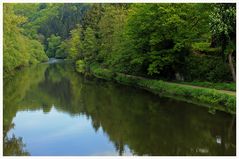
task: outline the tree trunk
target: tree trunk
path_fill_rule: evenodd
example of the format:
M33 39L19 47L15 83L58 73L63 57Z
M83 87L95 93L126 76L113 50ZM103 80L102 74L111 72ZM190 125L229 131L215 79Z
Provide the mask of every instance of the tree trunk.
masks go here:
M236 75L235 70L232 59L232 53L229 53L228 55L229 65L231 70L232 76L234 83L236 80Z
M184 81L184 79L183 75L182 75L178 72L176 72L175 75L177 81Z

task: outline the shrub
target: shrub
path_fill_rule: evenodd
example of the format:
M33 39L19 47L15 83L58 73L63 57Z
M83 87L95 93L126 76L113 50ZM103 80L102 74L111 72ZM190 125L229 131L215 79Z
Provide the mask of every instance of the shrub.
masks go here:
M113 71L109 70L110 69L101 68L96 66L92 66L91 69L92 74L98 78L105 79L105 80L109 80L113 79L114 75Z
M200 52L211 55L217 55L219 53L220 49L221 48L212 48L210 47L211 43L205 42L196 42L192 44L192 49L195 51Z
M192 55L187 58L185 63L186 63L184 74L185 78L185 80L190 81L194 80L195 81L200 81L219 82L232 81L232 77L231 74L230 69L227 63L224 63L220 57L206 56L200 56Z
M117 73L115 78L114 78L117 82L129 85L137 85L137 84L139 80L140 79L135 76L128 75L121 73Z
M85 62L83 60L79 60L77 61L76 62L76 68L77 72L82 73L86 72L85 71Z

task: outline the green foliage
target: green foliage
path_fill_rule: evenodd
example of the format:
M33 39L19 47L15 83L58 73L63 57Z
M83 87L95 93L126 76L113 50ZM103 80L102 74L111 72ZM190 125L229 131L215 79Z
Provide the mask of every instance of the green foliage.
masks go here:
M61 40L68 38L70 34L70 30L74 28L79 21L82 21L83 12L87 9L87 5L79 4L17 4L14 8L17 14L26 16L28 19L27 23L23 24L23 28L25 28L25 34L30 37L37 39L45 45L45 49L49 57L63 58L67 58L67 52L66 45L63 41L61 45Z
M206 11L202 14L198 14L202 9L201 4L135 4L130 11L129 18L126 31L130 40L131 45L133 46L129 53L127 54L131 54L131 63L138 65L140 71L146 73L153 75L154 74L158 74L168 66L170 66L176 73L184 61L191 47L190 48L191 43L194 39L201 38L200 34L201 35L206 34L209 29L209 25L204 21L207 21L206 16L209 13ZM203 28L200 27L204 24Z
M30 56L29 63L31 64L47 61L48 59L48 58L44 51L44 47L43 46L39 41L35 40L29 40L28 44L29 46L29 50L28 50L30 54Z
M94 61L94 60L96 57L97 46L97 42L96 40L94 31L90 28L88 27L85 32L85 35L83 43L83 57L86 63L89 64Z
M82 31L81 33L82 28L79 24L75 29L71 30L70 35L71 33L71 37L68 41L68 58L71 59L76 60L80 58L81 60L83 57L83 51L82 36L81 37Z
M177 79L178 73L182 79L191 80L226 81L233 80L227 75L230 74L227 64L212 62L208 64L209 59L202 67L201 57L205 55L210 55L218 62L219 60L218 56L222 49L221 45L212 47L213 40L215 39L214 35L210 32L211 28L210 19L215 8L215 4L169 4L133 4L129 5L113 4L91 4L85 14L82 23L83 29L77 30L73 30L79 37L74 40L73 36L68 40L73 43L67 47L72 54L73 59L84 59L87 64L96 62L105 67L117 72L154 78L168 79L172 80ZM190 61L192 54L199 54L198 59L194 60L195 64ZM235 47L227 47L228 53ZM73 45L78 42L78 49ZM212 68L213 64L217 66Z
M81 26L79 24L76 29L71 30L71 36L69 40L67 40L66 51L67 49L68 54L68 58L71 59L77 60L78 59L84 60L87 65L91 64L90 63L95 61L97 50L97 42L94 31L89 27L87 28L85 32L83 31ZM83 33L84 35L84 40L83 37Z
M40 34L44 35L45 39L49 38L51 34L54 34L54 32L51 32L51 29L48 24L49 22L53 23L54 19L58 14L59 13L58 11L59 7L63 4L48 4L44 6L46 7L40 7L43 5L39 4L19 4L21 5L16 5L15 8L14 8L19 15L23 15L27 17L28 19L28 23L24 24L23 26L26 31L26 33L29 37L36 38L37 38L38 33L42 33ZM47 28L43 30L45 31L40 31L44 29L42 28ZM55 29L58 27L54 27Z
M228 61L231 71L232 76L234 83L236 80L236 74L235 67L233 63L234 60L235 62L236 42L236 3L232 3L222 4L219 3L214 5L213 10L210 15L211 23L210 22L211 27L211 31L213 35L216 40L217 45L220 45L222 49L221 48L221 53L220 55L225 62L226 60L225 56L228 57Z
M138 78L133 78L137 76L133 76L121 73L117 73L117 76L114 78L117 82L128 85L136 86L137 84L141 79L142 78L136 77Z
M96 65L92 65L94 66L91 66L91 71L95 77L96 76L98 78L104 79L108 80L113 79L114 75L114 71L113 73L112 71L108 69L100 68L100 67Z
M60 36L56 36L52 34L47 40L48 42L47 52L46 53L48 57L54 57L57 55L55 55L61 44L61 38Z
M14 8L15 4L4 4L3 11L4 15L4 19L3 26L4 24L3 47L3 55L4 59L3 61L4 73L8 73L17 68L28 65L28 64L35 63L48 60L44 52L43 47L40 42L39 42L28 37L23 34L24 30L24 29L20 27L22 24L26 22L26 18L22 16L16 15L13 8Z
M89 7L89 4L85 4L79 3L81 4L65 3L66 4L61 3L57 4L43 3L33 3L29 4L23 3L25 4L19 4L15 5L14 9L17 14L27 17L28 21L27 23L23 24L23 26L25 29L26 35L31 37L37 39L39 35L41 35L41 39L43 44L47 45L47 40L52 34L60 36L63 39L69 38L70 34L70 30L74 29L78 23L83 23L83 18L85 14L85 13Z
M102 6L106 4L98 3L100 4L89 4L89 9L88 7L83 17L83 23L82 21L83 25L82 23L84 29L86 29L88 27L93 28L91 29L95 30L98 34L99 28L98 24L104 12L104 7Z
M184 74L185 76L185 80L189 80L190 81L194 80L205 81L215 82L230 81L232 80L229 67L227 64L222 61L220 57L207 56L203 56L191 55L193 56L189 56L186 60L186 65Z
M21 137L18 138L14 135L10 138L6 136L3 141L4 142L3 153L4 156L30 156L30 153L28 152L24 149L26 146L23 142Z
M213 48L209 46L212 45L208 42L196 42L192 44L192 47L193 51L206 54L209 55L214 55L214 56L219 54L220 50L220 48Z
M127 11L128 13L126 6L111 5L107 5L105 6L104 7L104 11L105 11L100 20L98 25L99 27L100 44L99 53L99 59L105 64L111 67L116 64L119 59L120 61L121 52L123 48L121 46L125 38L123 37L124 31L125 26L127 18Z
M214 36L218 39L219 45L220 43L223 47L223 51L222 49L223 52L225 48L229 43L232 40L235 46L235 42L236 24L236 5L235 3L231 3L225 4L217 3L219 4L215 4L213 8L213 12L211 12L210 16L211 24L210 22L211 27L211 31Z
M216 89L219 90L225 90L232 91L236 91L236 83L220 83L204 82L197 81L194 81L190 82L181 82L179 83L192 85L196 86L200 86L203 87Z
M76 62L76 71L80 73L84 73L86 68L85 67L85 62L83 60L79 60L77 61Z
M62 41L60 45L58 47L56 51L55 56L57 58L66 58L68 55L68 49L67 51L68 45L68 41L66 40L67 41Z
M26 41L26 37L21 34L21 29L17 26L25 22L26 20L24 17L15 15L13 9L13 5L7 5L5 4L3 8L4 18L3 24L4 28L3 33L4 31L3 40L3 50L4 54L3 55L4 59L3 63L4 71L6 72L13 70L14 68L22 66L27 64L29 57L27 53L26 47L24 44ZM18 41L18 43L15 42Z
M231 55L230 68L232 70L235 59L235 4L229 4L170 3L164 4L161 3L157 4L14 4L12 8L12 14L6 15L5 19L12 19L7 22L9 26L3 29L8 30L9 27L13 31L4 31L4 35L9 32L8 37L4 36L4 46L5 52L11 52L12 57L7 55L5 65L6 71L13 66L16 68L41 61L36 52L22 45L24 43L30 43L28 39L40 41L43 45L49 57L66 58L77 60L83 60L88 65L97 62L102 66L118 72L160 79L179 79L178 74L183 79L190 80L229 81L233 79L228 77L229 71L228 67L220 62L217 64L208 60L201 62L203 55L209 55L214 57L218 63L218 57L223 55ZM198 59L192 59L195 63L191 62L191 55L196 54ZM32 44L41 50L38 44ZM28 55L28 51L33 53L35 55ZM17 38L18 44L14 44ZM7 18L9 15L13 18ZM11 24L15 24L16 28ZM17 51L21 52L21 55Z

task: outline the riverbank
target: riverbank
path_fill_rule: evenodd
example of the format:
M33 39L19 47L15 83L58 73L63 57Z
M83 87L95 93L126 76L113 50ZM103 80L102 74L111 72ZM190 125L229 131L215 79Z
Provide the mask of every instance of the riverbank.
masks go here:
M234 93L235 95L236 93L236 83L232 82L226 83L220 83L204 82L197 81L194 81L190 82L177 82L175 83L189 85L193 86L197 86L202 87L215 89L220 90L222 90Z
M109 69L101 68L97 66L91 66L90 68L91 72L94 76L98 78L103 79L110 81L114 81L121 84L137 87L143 89L161 96L164 96L172 98L176 98L179 100L181 100L207 107L212 111L218 110L226 112L231 114L235 114L236 110L236 95L232 94L218 90L209 88L205 88L193 87L186 85L180 85L175 83L171 83L160 80L154 80L136 76L113 72Z

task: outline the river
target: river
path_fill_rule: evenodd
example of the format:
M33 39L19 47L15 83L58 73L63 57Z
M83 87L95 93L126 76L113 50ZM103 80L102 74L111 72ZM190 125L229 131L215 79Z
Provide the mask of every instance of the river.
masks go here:
M4 81L3 127L4 133L4 155L22 155L45 156L66 156L111 155L156 155L160 156L191 155L236 155L236 119L234 115L227 114L223 112L209 113L207 108L168 98L160 97L143 90L100 80L93 78L87 78L80 75L75 72L72 63L62 61L56 63L56 61L29 67L17 72L14 76L6 77Z

